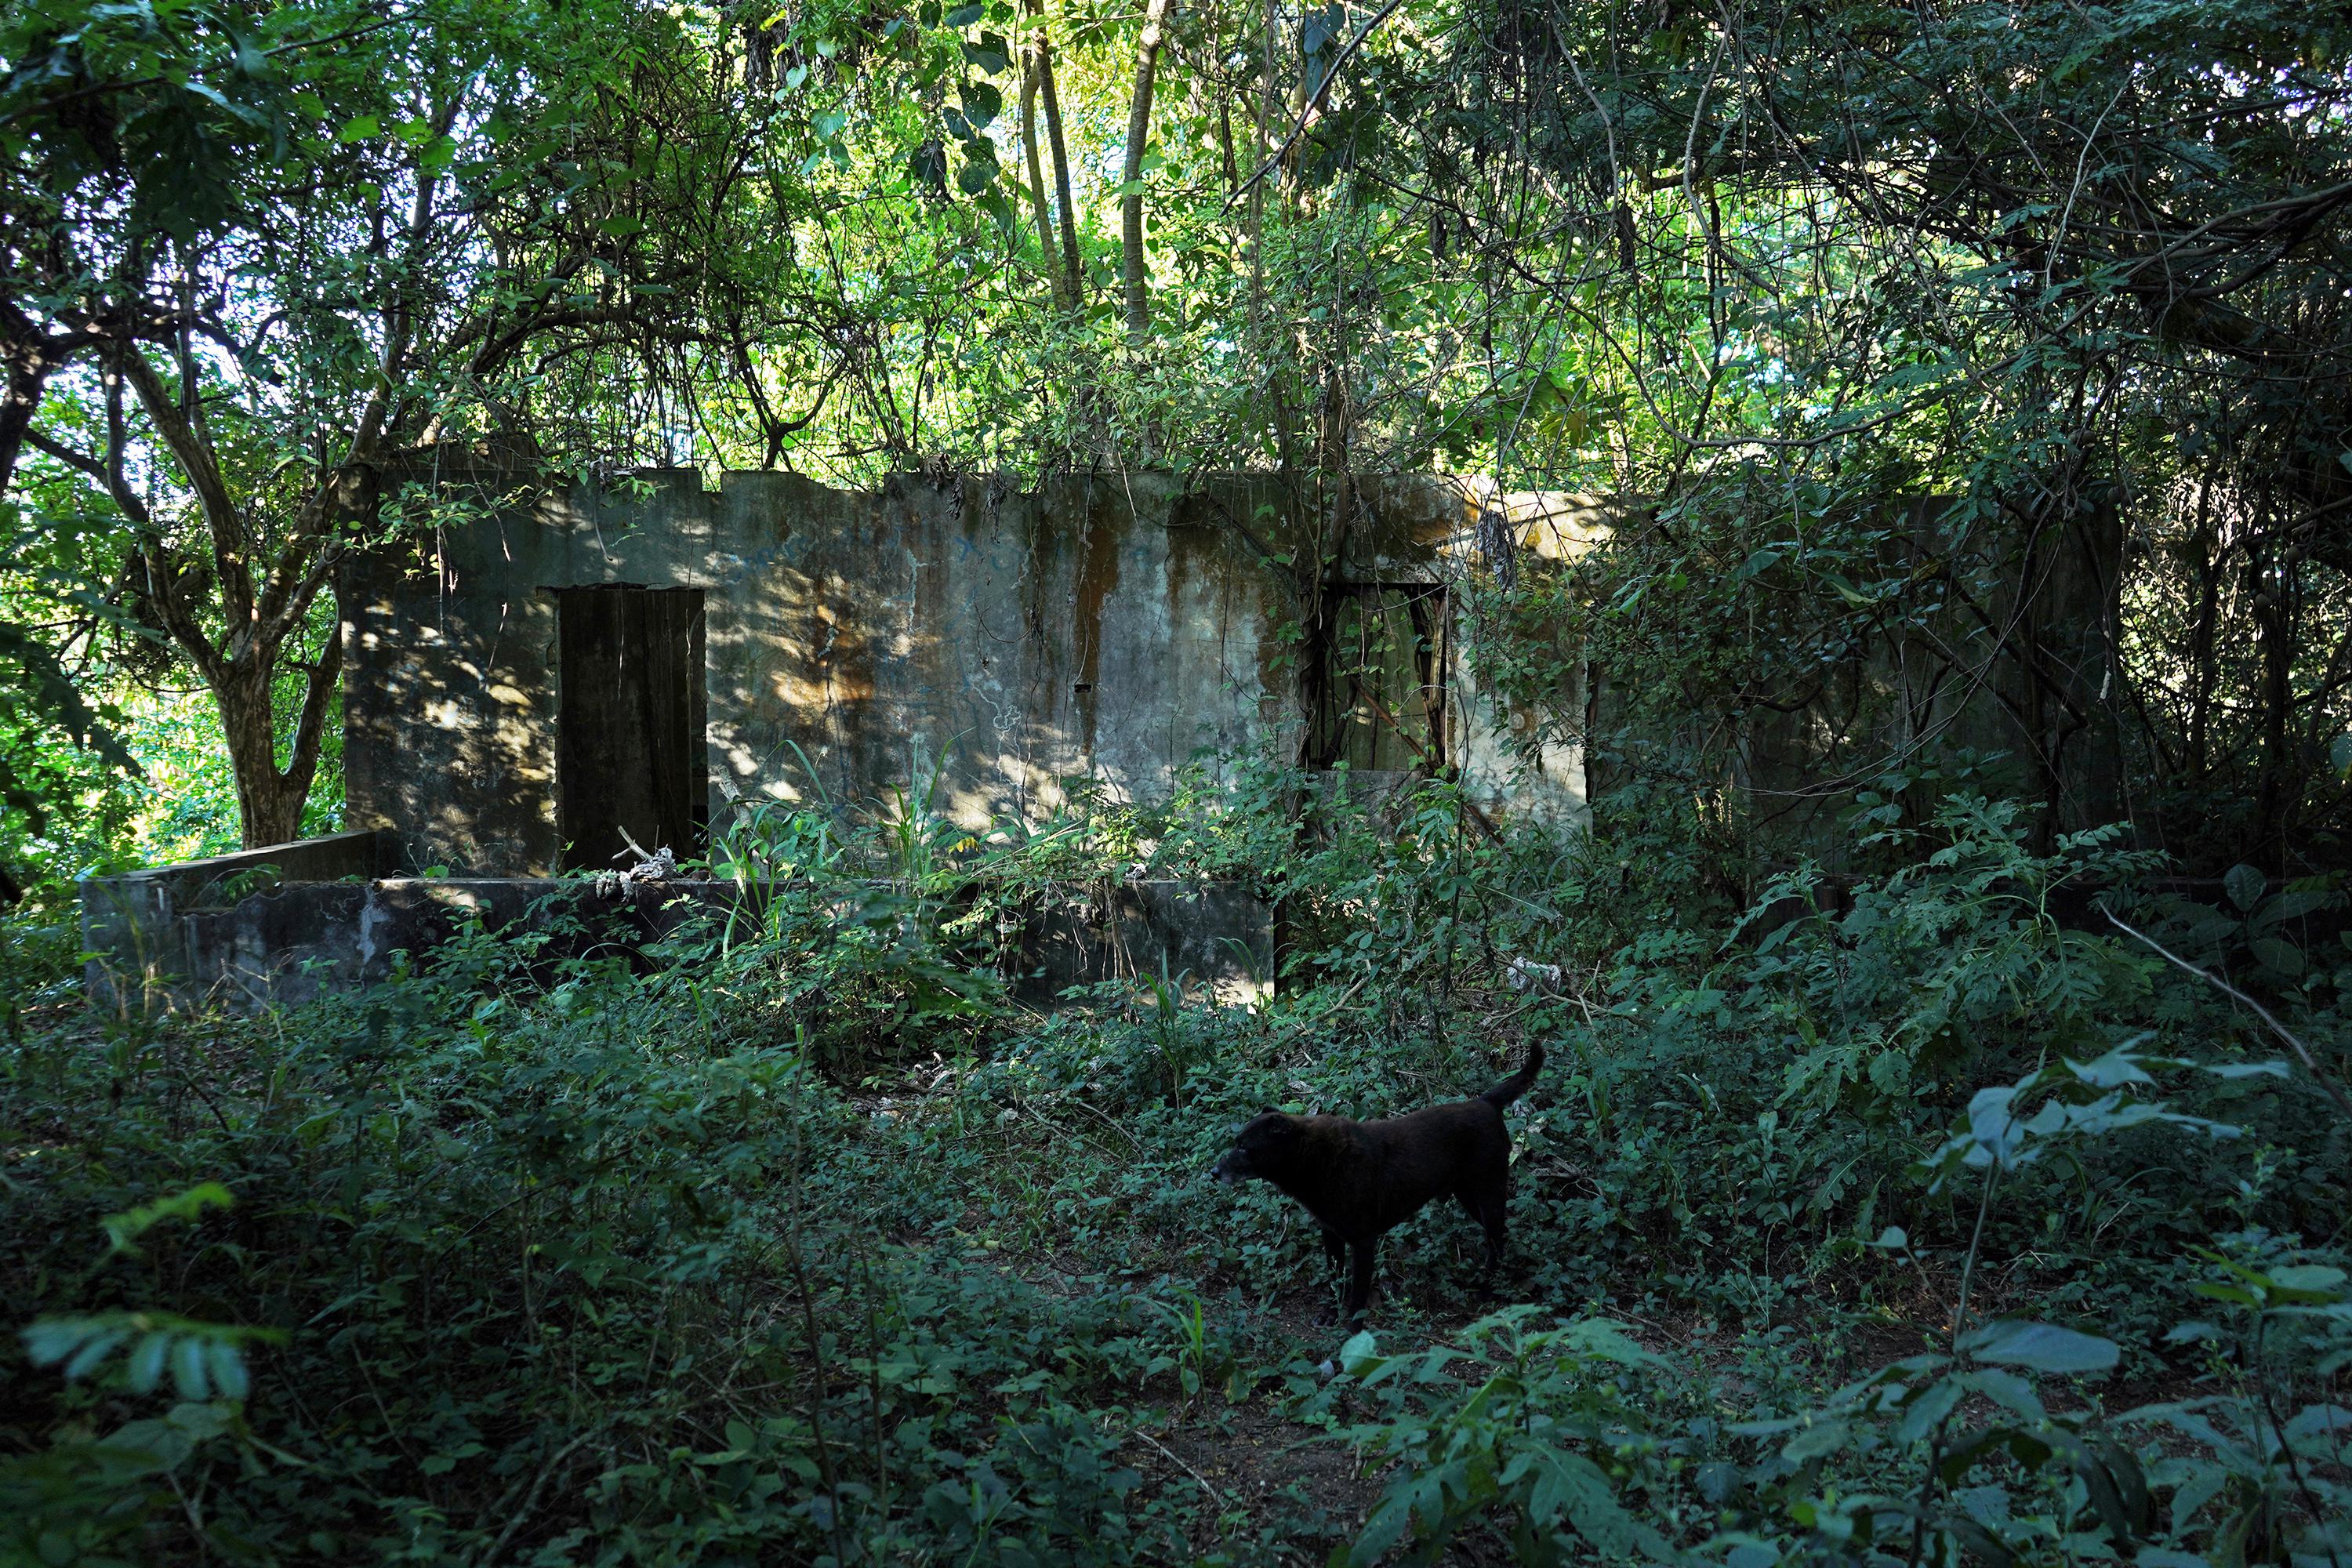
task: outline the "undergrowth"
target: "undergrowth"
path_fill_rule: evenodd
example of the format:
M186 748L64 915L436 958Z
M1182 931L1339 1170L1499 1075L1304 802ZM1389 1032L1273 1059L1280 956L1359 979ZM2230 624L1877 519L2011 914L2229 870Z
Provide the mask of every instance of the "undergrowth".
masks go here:
M1373 1561L2340 1563L2346 1552L2346 1122L2301 1058L2237 1000L2101 920L2105 908L2267 1006L2324 1075L2344 1073L2342 889L2231 879L2225 905L2191 904L2102 832L2033 855L2011 807L1960 795L1909 827L1860 816L1857 853L1884 868L1840 888L1802 867L1742 903L1622 820L1583 837L1486 833L1438 785L1373 812L1255 773L1148 814L1083 803L1057 822L973 835L910 803L876 817L743 810L711 860L745 890L735 912L640 953L476 931L367 992L250 1016L95 1017L18 942L22 1007L0 1092L7 1131L0 1290L16 1318L0 1424L0 1556L30 1563L1116 1563ZM1535 1038L1555 1064L1518 1110L1507 1302L1478 1300L1468 1227L1433 1210L1391 1237L1371 1332L1345 1342L1307 1324L1324 1292L1313 1228L1272 1189L1220 1190L1204 1174L1235 1125L1266 1104L1375 1117L1480 1088ZM1141 878L1253 883L1284 910L1280 991L1238 1005L1148 958L1046 1014L1021 1005L1020 911Z

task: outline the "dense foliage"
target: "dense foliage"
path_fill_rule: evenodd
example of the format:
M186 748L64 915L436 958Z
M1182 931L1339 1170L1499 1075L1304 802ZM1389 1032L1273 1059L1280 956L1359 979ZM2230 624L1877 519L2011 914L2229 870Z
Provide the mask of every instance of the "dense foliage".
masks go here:
M338 670L323 591L344 548L451 504L428 484L448 443L488 444L526 481L637 461L793 468L848 483L924 464L1039 474L1109 467L1278 468L1320 499L1334 547L1352 522L1351 475L1433 468L1615 498L1629 522L1565 569L1490 559L1509 594L1472 648L1502 689L1559 710L1558 650L1581 644L1618 700L1548 713L1528 742L1586 732L1746 833L1785 816L1786 788L1743 776L1746 729L1820 703L1859 662L1899 658L1922 714L1811 760L1842 785L1938 764L1918 737L2006 752L1995 789L2044 805L2037 837L2124 816L2193 869L2322 870L2341 843L2352 710L2344 458L2346 45L2339 18L2282 0L1681 5L1148 5L1141 16L1041 4L702 6L141 3L37 0L0 31L0 264L8 277L0 492L31 525L80 541L9 567L9 618L105 690L175 670L219 706L249 843L290 832L316 774ZM2019 732L1989 748L1937 703L1995 692ZM2095 637L2021 595L2084 584ZM1323 576L1298 581L1301 626L1321 628ZM87 729L52 704L22 721Z
M751 916L689 928L635 966L607 946L475 936L383 987L278 1016L162 1023L35 1011L1 1084L12 1150L5 1294L37 1315L14 1352L4 1514L26 1561L1127 1562L1376 1559L1404 1542L1528 1561L2053 1561L2097 1549L2155 1563L2320 1560L2344 1549L2344 1370L2352 1328L2341 1255L2352 1121L2256 1018L2136 942L2054 917L2067 885L2095 873L2157 938L2267 988L2245 942L2299 927L2250 874L2221 910L2144 889L2153 867L2094 834L2033 856L2014 807L1958 802L1833 915L1760 906L1743 937L1689 877L1635 870L1603 840L1465 836L1443 790L1377 820L1341 802L1290 823L1261 804L1087 813L972 844L950 824L746 814L716 862L776 889ZM1318 1247L1276 1193L1216 1188L1205 1173L1231 1130L1264 1102L1382 1114L1480 1084L1539 1036L1559 1062L1517 1118L1511 1299L1539 1304L1479 1316L1469 1226L1433 1211L1393 1238L1374 1331L1347 1344L1309 1326ZM1183 974L1139 974L1045 1018L1006 1002L995 912L1140 858L1157 874L1269 866L1296 925L1282 1001L1219 1008ZM2339 1064L2352 952L2314 948L2291 1026ZM1558 995L1511 991L1507 954L1577 976Z
M640 5L619 0L21 0L0 25L0 1563L1077 1563L1376 1561L2338 1565L2352 1553L2346 818L2352 798L2350 33L2337 11L2271 0L1809 0L1093 5L1063 0ZM250 1016L92 1011L80 992L71 877L330 827L340 813L337 568L354 547L467 515L436 477L458 461L523 489L642 463L787 468L852 485L906 470L1267 469L1297 499L1280 571L1303 684L1346 613L1340 581L1370 476L1433 471L1491 500L1444 597L1465 664L1526 748L1580 748L1595 790L1589 832L1495 819L1429 758L1369 805L1317 756L1219 758L1153 807L1098 804L973 835L923 799L738 811L708 858L744 903L652 948L478 931L367 992ZM1433 1211L1393 1237L1369 1336L1318 1331L1319 1247L1278 1194L1203 1179L1232 1128L1265 1104L1378 1116L1483 1086L1539 1038L1554 1064L1515 1116L1514 1268L1500 1303L1473 1297L1467 1228ZM1244 1005L1149 968L1038 1011L1023 999L1014 917L1139 876L1247 884L1281 909L1280 989Z

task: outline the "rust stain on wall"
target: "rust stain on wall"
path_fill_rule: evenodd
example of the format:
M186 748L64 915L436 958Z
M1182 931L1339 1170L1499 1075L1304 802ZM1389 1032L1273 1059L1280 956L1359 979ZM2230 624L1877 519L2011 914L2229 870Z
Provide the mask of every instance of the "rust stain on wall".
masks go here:
M417 572L364 552L341 574L352 681L346 706L350 821L397 830L415 860L502 873L551 861L556 846L554 590L622 583L704 591L711 617L706 676L709 746L730 788L774 800L871 801L935 763L951 811L971 826L1052 802L1054 780L1093 773L1124 799L1162 796L1197 746L1239 753L1257 735L1299 722L1290 573L1266 559L1307 544L1314 498L1289 494L1275 476L1137 473L1060 476L1033 493L1001 484L901 476L874 491L840 492L785 475L728 475L715 494L688 474L653 493L553 489L482 525L452 529ZM1463 497L1433 480L1380 490L1377 524L1357 531L1381 562L1341 563L1339 574L1371 581L1427 580L1463 513Z
M1096 752L1099 715L1099 689L1104 605L1118 585L1123 539L1099 505L1087 508L1084 546L1074 594L1076 649L1074 691L1084 754L1090 757Z

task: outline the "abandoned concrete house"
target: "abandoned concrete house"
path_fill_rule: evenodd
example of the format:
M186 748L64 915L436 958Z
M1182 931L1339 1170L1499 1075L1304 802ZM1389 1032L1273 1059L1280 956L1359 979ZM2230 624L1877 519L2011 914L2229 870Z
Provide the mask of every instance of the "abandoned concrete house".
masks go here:
M461 519L345 559L338 584L345 672L347 832L330 837L84 884L85 937L96 987L255 1002L364 981L443 936L462 910L500 923L601 895L579 873L630 863L629 843L690 859L719 827L763 802L885 811L895 791L969 826L1050 814L1081 787L1112 801L1164 799L1186 765L1264 747L1315 769L1348 769L1352 799L1444 766L1490 816L1583 826L1602 760L1512 721L1473 679L1457 590L1474 570L1524 555L1572 560L1611 533L1606 508L1566 494L1503 496L1428 475L1349 479L1345 498L1287 491L1269 475L1102 474L1058 479L1034 493L991 479L903 477L873 492L840 492L793 475L657 470L593 488L518 492L508 477L446 460L426 488ZM1889 582L1955 584L1906 614L1827 631L1820 661L1779 699L1677 691L1663 722L1731 739L1720 784L1794 847L1834 854L1837 813L1894 764L1940 755L2012 758L2055 831L2128 817L2133 803L2108 703L2122 533L2111 509L2068 520L2079 549L1989 555L1948 503L1907 500L1891 510L1880 572ZM1144 883L1049 917L1024 940L1034 988L1047 991L1123 964L1187 970L1221 984L1272 973L1273 913L1248 890ZM1613 733L1605 670L1579 669L1546 706ZM649 929L681 898L718 898L716 883L625 887L619 910ZM1299 637L1298 558L1324 562L1316 647Z
M455 908L515 919L562 873L627 864L627 843L691 856L742 802L872 805L908 788L967 826L1053 811L1080 784L1115 801L1162 798L1194 757L1244 752L1255 742L1370 780L1453 765L1486 808L1576 825L1587 811L1583 757L1563 746L1517 755L1456 651L1450 594L1482 509L1476 491L1428 478L1363 483L1352 502L1336 595L1333 668L1302 683L1281 630L1296 613L1274 563L1298 509L1265 478L1234 476L1186 484L1159 473L1065 478L1033 494L986 479L906 479L858 494L775 473L727 473L713 492L689 469L488 505L468 520L346 561L338 585L345 642L347 829L338 837L87 884L84 903L95 973L252 1002L379 974L395 950L431 942ZM1102 918L1207 975L1234 968L1219 938L1236 934L1269 960L1269 917L1255 899L1142 888ZM1512 508L1522 544L1548 553L1571 549L1599 528L1591 508L1518 499ZM453 469L435 477L450 494L499 495L498 476Z

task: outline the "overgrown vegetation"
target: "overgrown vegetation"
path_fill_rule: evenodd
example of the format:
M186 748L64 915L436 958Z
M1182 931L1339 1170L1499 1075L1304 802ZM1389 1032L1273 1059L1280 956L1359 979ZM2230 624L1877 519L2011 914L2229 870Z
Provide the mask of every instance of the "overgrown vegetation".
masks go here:
M2350 34L2338 12L2281 0L1150 5L1121 12L1060 0L635 6L617 0L24 0L0 16L0 1563L1554 1563L2344 1564L2352 1465L2347 811L2352 805ZM254 1016L93 1012L79 988L72 877L334 825L341 563L463 517L484 498L653 463L791 469L845 485L927 471L1265 471L1289 500L1273 573L1303 696L1289 752L1207 759L1162 802L1114 807L1075 779L1061 816L970 832L925 798L738 810L707 858L739 901L650 949L476 930L366 992ZM1535 1038L1553 1063L1515 1117L1514 1273L1498 1302L1471 1295L1473 1237L1433 1213L1394 1237L1369 1338L1317 1331L1320 1248L1277 1195L1202 1179L1230 1130L1265 1104L1378 1116L1483 1086ZM1518 748L1580 752L1595 799L1587 830L1496 819L1393 718L1342 717L1319 655L1373 619L1344 579L1374 478L1448 475L1483 504L1470 547L1400 611L1496 704ZM1150 963L1042 1012L1026 1002L1016 915L1146 877L1245 886L1281 910L1280 987L1243 1005ZM1358 791L1335 760L1399 755L1402 786Z
M1297 912L1285 993L1259 1006L1208 1006L1177 976L1141 974L1045 1017L1008 1004L989 908L1035 897L1106 847L1180 875L1288 825L1251 805L1087 814L978 843L935 822L745 815L722 854L759 862L777 890L755 915L687 931L639 965L478 933L385 986L284 1015L92 1026L55 983L10 1058L7 1287L21 1313L1 1511L26 1561L1128 1562L1378 1559L1390 1550L1533 1561L2324 1561L2343 1551L2347 1306L2341 1229L2352 1122L2245 1009L2128 939L2052 916L2067 884L2095 875L2128 919L2264 993L2299 1038L2339 1066L2349 953L2315 949L2288 989L2242 945L2265 904L2225 914L2142 886L2158 868L2102 832L2032 855L2014 809L1965 796L1906 837L1906 865L1761 936L1663 912L1698 891L1670 873L1637 885L1603 835L1496 844L1459 833L1442 789L1379 818L1343 805L1311 813L1273 889ZM1518 1121L1510 1307L1474 1299L1475 1237L1450 1214L1424 1215L1393 1244L1371 1333L1314 1331L1320 1250L1276 1194L1214 1188L1204 1174L1233 1127L1265 1102L1380 1115L1484 1082L1536 1034L1559 1060ZM1557 963L1572 979L1556 997L1508 990L1502 954Z

